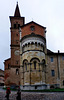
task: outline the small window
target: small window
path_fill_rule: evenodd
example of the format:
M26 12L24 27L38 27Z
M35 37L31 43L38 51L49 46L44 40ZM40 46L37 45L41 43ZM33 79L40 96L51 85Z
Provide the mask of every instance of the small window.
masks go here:
M35 89L37 89L37 86L35 86Z
M18 76L19 72L19 69L16 69L16 73Z
M63 81L63 87L64 85L64 79Z
M28 43L28 48L30 45L30 43ZM27 45L26 44L26 46L27 46Z
M8 64L8 69L10 69L10 64Z
M18 30L20 28L20 24L18 24Z
M53 57L49 58L51 59L51 62L53 62Z
M16 24L14 24L14 28L16 28Z
M53 70L51 70L51 75L54 76L55 76L55 71Z
M18 33L15 35L18 36Z
M31 35L35 35L36 34L32 32Z
M36 61L34 61L34 69L36 69Z
M64 60L64 56L62 56L62 60Z

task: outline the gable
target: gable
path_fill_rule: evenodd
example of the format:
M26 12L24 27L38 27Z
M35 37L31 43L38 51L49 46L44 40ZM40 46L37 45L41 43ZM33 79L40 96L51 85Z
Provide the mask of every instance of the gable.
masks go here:
M36 22L31 22L27 24L22 26L21 28L22 32L22 37L27 36L25 35L30 35L32 33L43 36L44 38L45 36L45 30L46 28L42 26L39 26L41 25L34 23Z

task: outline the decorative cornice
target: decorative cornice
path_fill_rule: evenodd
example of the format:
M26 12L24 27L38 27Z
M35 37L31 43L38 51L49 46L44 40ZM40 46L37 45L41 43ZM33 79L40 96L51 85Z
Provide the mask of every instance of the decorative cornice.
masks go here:
M39 51L45 53L41 50L27 50L25 51L21 54L19 55L22 55L26 52L35 51Z
M46 40L43 36L36 34L30 34L25 36L19 41L22 42L25 38L32 37L38 37L42 38L45 42L46 44Z
M33 21L30 22L22 26L21 28L26 26L32 23L33 23L45 29L47 28Z
M20 45L9 45L12 47L20 47Z
M19 66L15 65L11 65L11 68L20 68L20 64Z

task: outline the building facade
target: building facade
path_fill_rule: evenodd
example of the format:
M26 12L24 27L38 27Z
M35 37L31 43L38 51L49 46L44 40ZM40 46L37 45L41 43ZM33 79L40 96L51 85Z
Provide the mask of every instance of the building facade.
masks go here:
M10 27L11 35L11 46L10 44L11 50L11 57L9 59L5 60L4 64L5 70L5 85L20 85L21 87L21 89L26 89L24 90L31 89L42 89L55 88L59 88L57 87L63 88L64 86L64 66L63 68L64 62L64 53L59 53L61 52L55 53L47 49L46 42L46 27L40 25L33 21L29 22L30 23L25 24L25 18L23 17L21 17L18 5L18 3L17 3L15 11L14 16L10 16L11 28Z
M0 86L4 86L4 71L0 69Z

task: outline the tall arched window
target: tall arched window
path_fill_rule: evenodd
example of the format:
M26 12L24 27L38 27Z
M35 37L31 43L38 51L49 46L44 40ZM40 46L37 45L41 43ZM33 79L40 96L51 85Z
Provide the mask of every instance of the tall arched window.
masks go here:
M27 71L27 63L25 63L25 68Z
M39 68L39 64L40 60L37 58L35 57L30 60L30 61L32 64L32 70L33 70L37 71L35 70Z
M28 61L29 60L25 59L24 58L23 65L26 72L28 68L27 67Z
M34 61L34 69L36 69L36 63L38 62Z

